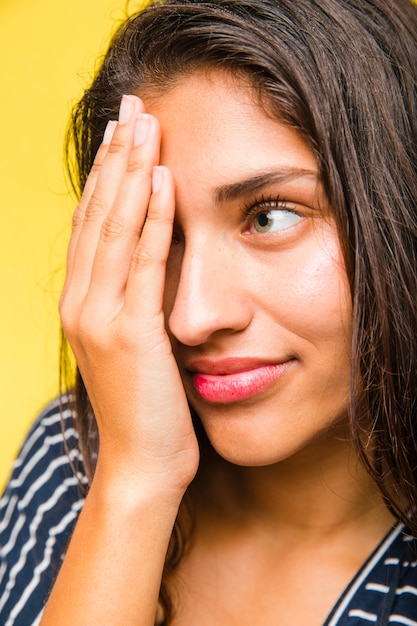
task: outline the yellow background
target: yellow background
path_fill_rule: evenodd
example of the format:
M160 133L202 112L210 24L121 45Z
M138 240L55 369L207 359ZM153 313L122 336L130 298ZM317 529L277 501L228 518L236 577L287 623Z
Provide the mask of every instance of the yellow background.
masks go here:
M1 212L0 233L0 344L1 348L0 371L1 412L0 417L0 491L9 473L11 463L33 419L46 402L57 394L59 329L57 302L62 281L66 246L74 201L64 175L62 151L64 133L71 106L81 94L93 71L99 54L103 52L111 33L124 16L126 5L125 0L0 0L0 74L1 86L0 109L0 208ZM131 2L131 10L139 4Z

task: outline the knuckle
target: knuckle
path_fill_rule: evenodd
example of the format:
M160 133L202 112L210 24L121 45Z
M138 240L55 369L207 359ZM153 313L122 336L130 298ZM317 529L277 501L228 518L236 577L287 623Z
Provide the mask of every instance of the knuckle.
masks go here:
M101 228L100 238L104 241L110 242L118 239L126 233L126 224L124 220L119 216L107 216L104 221Z
M62 329L65 335L73 349L82 350L86 351L86 353L97 354L105 356L112 349L113 341L113 334L108 324L106 324L100 313L94 303L89 303L87 298L80 306L74 307L74 298L69 293L62 296L59 303L59 311Z
M84 221L85 216L85 212L83 208L79 205L78 205L74 211L72 218L72 230L75 231L80 229L81 228Z
M128 173L137 174L142 172L145 170L145 166L144 162L138 159L133 159L135 160L129 160L126 167L126 172Z
M90 176L92 176L96 177L98 174L100 170L103 163L103 159L96 158L96 159L93 164L90 171Z
M157 268L157 267L166 265L166 254L162 253L164 251L152 250L147 246L143 245L138 249L134 251L131 261L131 265L133 270L139 272L144 271L151 267Z
M118 154L124 150L126 149L126 145L124 141L115 135L114 134L111 143L108 145L107 154L111 155L114 154Z
M132 255L131 263L133 271L141 271L145 270L153 265L154 261L153 256L148 248L144 246L142 246L134 251Z
M152 223L153 227L158 228L168 228L166 227L172 228L174 220L173 216L169 216L157 211L149 211L146 218L148 222Z
M93 194L90 199L89 203L85 212L84 219L85 222L93 222L103 218L106 213L106 208L105 203L101 197L94 193Z
M59 304L59 312L61 324L63 330L66 336L71 339L75 336L76 332L76 325L72 308L69 303L66 297L61 297Z

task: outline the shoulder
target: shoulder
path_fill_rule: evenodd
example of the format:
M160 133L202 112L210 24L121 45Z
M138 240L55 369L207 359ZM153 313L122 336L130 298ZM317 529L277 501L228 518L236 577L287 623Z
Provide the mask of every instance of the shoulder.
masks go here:
M78 440L67 398L63 397L49 404L34 423L14 464L13 471L0 503L0 544L1 550L0 573L0 623L10 626L29 626L36 623L58 570L75 522L84 502L84 487L86 483L81 457L77 447Z

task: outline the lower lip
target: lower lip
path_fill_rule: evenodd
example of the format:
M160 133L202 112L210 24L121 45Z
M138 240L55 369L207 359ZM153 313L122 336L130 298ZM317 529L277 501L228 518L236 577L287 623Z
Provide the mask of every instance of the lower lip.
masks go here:
M233 403L251 399L264 391L270 387L282 377L288 369L292 361L278 364L264 366L236 373L225 375L212 375L200 373L195 373L193 376L194 387L201 398L206 401L213 403Z

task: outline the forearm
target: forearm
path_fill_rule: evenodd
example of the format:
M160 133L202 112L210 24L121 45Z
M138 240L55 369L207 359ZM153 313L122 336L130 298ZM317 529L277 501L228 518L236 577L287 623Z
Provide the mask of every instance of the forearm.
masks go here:
M154 495L148 491L141 493L137 490L130 495L127 489L115 497L93 484L83 511L77 524L62 567L45 610L41 626L72 626L76 624L124 626L154 626L155 616L163 568L168 545L180 500L166 495Z

